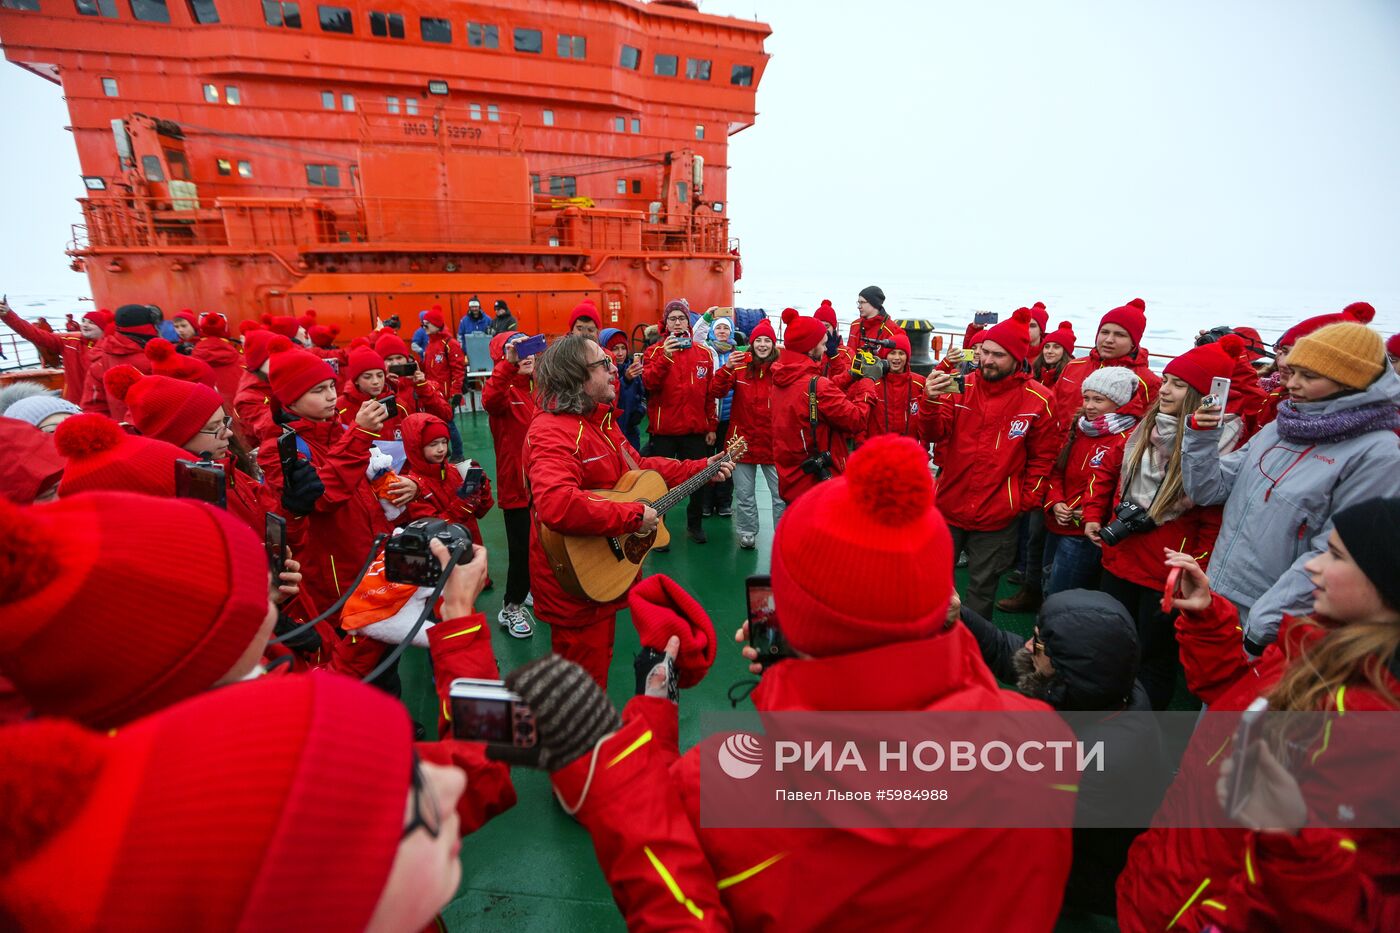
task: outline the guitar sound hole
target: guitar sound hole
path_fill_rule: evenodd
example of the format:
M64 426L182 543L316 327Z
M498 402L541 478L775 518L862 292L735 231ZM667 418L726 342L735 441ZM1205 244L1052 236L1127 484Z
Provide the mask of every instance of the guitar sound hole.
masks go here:
M654 543L656 536L655 530L648 535L639 537L634 535L627 535L622 543L626 559L635 564L640 564Z

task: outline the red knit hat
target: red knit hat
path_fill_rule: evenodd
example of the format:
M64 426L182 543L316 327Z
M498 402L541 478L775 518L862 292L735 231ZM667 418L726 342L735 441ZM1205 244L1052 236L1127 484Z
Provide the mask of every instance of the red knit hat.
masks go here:
M1315 316L1304 320L1285 331L1276 343L1279 347L1292 347L1302 338L1309 335L1325 326L1336 323L1353 322L1368 324L1374 319L1375 309L1367 302L1356 302L1346 306L1342 312Z
M757 324L753 328L749 335L750 344L756 339L760 337L766 337L772 340L776 343L776 334L770 321L765 317Z
M431 324L441 330L446 330L446 323L445 316L439 307L435 307L422 313L421 319L424 324Z
M100 328L105 330L113 321L112 313L106 309L97 309L99 310L89 311L82 316L84 320L88 320Z
M971 348L977 346L987 339L988 330L984 328L973 333L970 338L965 338L965 348Z
M173 315L172 319L184 319L193 327L198 330L199 325L198 318L193 309L185 308L178 311Z
M128 419L145 437L157 439L181 447L192 439L223 405L222 397L213 389L200 383L193 383L158 375L145 376L133 366L123 365L107 371L103 377L108 391L129 407Z
M829 299L823 299L820 305L814 312L812 317L821 322L829 325L833 327L839 327L839 323L834 307Z
M317 312L313 309L308 309L304 314L297 318L298 324L303 328L309 331L311 327L316 325L317 321Z
M6 499L21 504L30 504L42 493L50 492L60 481L66 463L56 450L53 436L39 430L29 423L6 417L0 417L0 449L5 450L5 457L0 459L0 500Z
M389 331L382 331L373 344L375 350L384 358L397 355L413 358L408 347L398 335Z
M301 325L296 318L288 316L274 316L266 313L262 319L269 330L276 334L280 334L290 340L294 340Z
M669 638L674 635L680 639L680 650L676 662L679 686L686 689L700 682L713 664L717 649L717 637L710 618L702 606L679 584L665 574L657 574L646 578L632 588L627 599L641 645L663 651Z
M323 349L331 349L339 332L338 326L333 325L327 326L314 324L306 330L313 345Z
M1246 360L1253 363L1263 358L1264 354L1260 351L1265 348L1262 336L1256 328L1245 326L1232 328L1244 341L1244 349L1243 354Z
M214 313L205 313L200 317L198 328L202 336L221 338L228 338L228 331L227 320L223 315Z
M1235 369L1237 360L1243 353L1244 340L1235 334L1227 334L1217 342L1194 348L1170 361L1164 369L1164 375L1173 375L1185 382L1202 395L1209 394L1211 379L1219 377L1230 378Z
M1031 319L1035 321L1039 326L1043 338L1048 329L1048 311L1044 303L1037 301L1028 309Z
M1047 343L1055 343L1064 348L1066 355L1072 355L1075 347L1076 338L1070 321L1061 321L1056 330L1046 333L1042 341L1042 346Z
M954 555L947 526L935 505L934 489L926 452L911 438L880 434L851 455L845 473L801 496L784 514L773 542L771 573L774 599L784 634L795 649L817 657L855 652L889 643L929 637L944 628L953 582ZM899 579L900 585L871 589L871 579Z
M1400 357L1400 333L1396 333L1387 339L1385 346L1387 354L1391 357Z
M326 381L336 381L336 374L325 360L307 351L274 342L270 358L269 383L274 396L283 406L289 406L314 387Z
M195 456L168 442L126 433L111 419L96 413L72 416L61 423L54 434L56 449L68 462L58 488L60 496L71 496L82 492L105 491L139 492L154 496L174 497L175 493L175 463L182 460L196 460Z
M211 387L216 385L215 375L211 367L204 361L193 356L180 354L170 342L161 338L156 338L147 342L143 351L152 364L152 373L189 382L198 382Z
M597 327L601 328L601 318L595 305L590 299L584 299L575 306L569 319L567 329L571 331L576 323L582 319L592 320Z
M387 372L387 365L381 355L373 349L366 347L359 347L350 351L346 371L346 380L351 386L364 373L375 370L382 370Z
M95 726L117 726L207 689L229 672L259 634L268 611L268 566L262 541L245 523L222 509L191 500L108 492L68 497L23 509L5 502L0 509L0 669L37 713L73 718Z
M1102 317L1099 326L1099 330L1106 324L1114 324L1124 329L1129 335L1135 348L1140 344L1146 326L1145 311L1134 302L1142 302L1142 299L1135 299L1127 304L1111 310Z
M891 341L896 345L892 349L902 350L907 356L912 354L912 350L910 341L906 333L901 330L895 333Z
M109 737L60 720L40 720L6 729L0 739L0 797L7 805L0 873L0 913L22 929L364 930L381 898L401 839L412 770L410 720L397 700L349 678L326 674L264 678L207 693L137 722ZM307 866L319 858L335 864L308 884Z
M784 325L784 348L805 355L827 339L827 331L824 325L814 317L805 317L792 308L786 308L782 313L781 318Z
M244 365L247 370L252 371L259 369L269 358L271 344L279 335L269 330L261 329L247 330L244 340Z
M986 331L984 341L997 343L1016 360L1024 362L1028 359L1030 352L1029 324L1032 319L1030 310L1026 308L1018 308L1008 320L1000 322Z

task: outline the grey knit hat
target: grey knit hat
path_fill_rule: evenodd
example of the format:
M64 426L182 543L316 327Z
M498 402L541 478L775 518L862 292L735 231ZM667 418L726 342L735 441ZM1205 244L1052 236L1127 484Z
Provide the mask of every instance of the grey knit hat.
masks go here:
M1133 397L1138 385L1138 378L1134 371L1126 367L1118 366L1103 366L1085 378L1081 386L1081 391L1095 391L1114 401L1119 407L1125 404Z
M36 395L17 401L2 412L4 416L26 422L36 427L50 416L61 413L73 415L80 414L82 410L77 405L58 397L47 395Z

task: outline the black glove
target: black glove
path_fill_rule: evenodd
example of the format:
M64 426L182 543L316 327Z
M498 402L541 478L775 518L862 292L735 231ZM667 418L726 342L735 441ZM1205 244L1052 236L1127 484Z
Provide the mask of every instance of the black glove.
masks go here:
M283 485L281 500L283 507L293 514L299 516L305 516L314 511L315 505L326 490L311 462L298 458L290 463L283 463Z
M322 640L315 627L311 627L282 643L291 649L305 653L316 653L324 646ZM274 637L280 637L304 624L279 613L273 629Z
M605 693L582 667L557 655L548 655L513 671L504 679L507 687L521 696L533 712L537 734L538 766L552 772L559 770L591 751L602 737L621 728L622 724L620 717Z

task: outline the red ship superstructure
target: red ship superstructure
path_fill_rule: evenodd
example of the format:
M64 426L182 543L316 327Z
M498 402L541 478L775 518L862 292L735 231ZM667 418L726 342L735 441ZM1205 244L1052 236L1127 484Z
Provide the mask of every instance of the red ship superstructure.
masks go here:
M731 304L738 252L729 235L726 195L728 137L754 123L756 90L766 64L766 24L704 14L683 0L556 0L525 2L232 0L0 0L0 38L8 60L63 86L86 189L70 252L101 306L141 303L219 311L233 320L317 309L318 319L357 334L396 314L412 325L418 310L436 303L458 320L471 296L506 300L525 331L561 332L573 303L585 295L597 301L607 325L627 329L656 320L666 299L684 295L694 307Z

